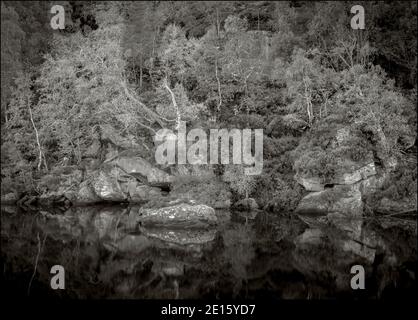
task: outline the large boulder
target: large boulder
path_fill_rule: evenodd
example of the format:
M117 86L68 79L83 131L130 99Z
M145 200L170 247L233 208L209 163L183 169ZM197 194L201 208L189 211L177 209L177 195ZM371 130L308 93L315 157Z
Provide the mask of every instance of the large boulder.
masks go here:
M214 209L208 206L200 204L196 205L183 203L175 205L156 209L154 208L147 209L142 207L139 211L139 215L138 219L142 225L168 226L195 227L204 227L216 224L217 222L217 218Z
M333 212L341 214L346 217L361 216L363 209L363 197L375 192L383 183L386 175L378 174L375 166L373 153L359 132L349 127L340 127L338 125L328 132L329 138L324 137L318 140L324 142L320 148L317 144L305 145L295 163L295 180L305 188L310 193L302 199L295 211L300 214L313 213L324 215Z
M375 175L376 175L376 170L375 165L373 161L368 163L363 165L359 165L355 163L352 163L348 166L342 167L331 177L327 177L311 176L308 174L298 172L295 176L296 181L304 187L308 191L323 191L326 185L351 185Z
M145 228L141 227L140 229L143 234L148 237L153 239L157 239L165 242L180 245L202 245L210 242L214 240L216 235L216 230L214 229L204 230L206 229L182 229L174 228L176 229L164 228Z
M75 192L66 192L65 195L71 202L74 205L84 205L97 203L102 201L102 199L97 195L88 181L83 181L80 185L78 190Z
M310 191L320 191L324 190L325 183L324 182L320 177L309 177L303 176L297 173L295 176L295 180L305 188L305 190Z
M333 212L338 212L350 217L362 215L363 207L362 196L358 186L335 186L335 187L316 192L312 192L303 198L296 209L296 213L302 215L309 216L326 215Z
M164 171L155 167L146 160L140 157L118 157L111 162L116 165L120 168L126 173L135 176L142 176L146 178L149 184L155 186L159 185L163 186L171 183L173 179L173 177Z
M92 183L93 188L96 195L105 201L121 202L126 200L126 196L123 192L118 181L114 177L109 174L105 172L100 170L94 175Z
M127 185L127 193L129 196L129 202L142 202L161 198L163 195L161 189L143 184L137 181L130 181Z

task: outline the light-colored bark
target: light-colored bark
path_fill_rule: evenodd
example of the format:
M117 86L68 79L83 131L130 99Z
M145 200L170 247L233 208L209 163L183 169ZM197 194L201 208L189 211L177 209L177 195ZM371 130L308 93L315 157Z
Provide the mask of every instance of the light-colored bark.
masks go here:
M217 81L218 89L218 93L219 99L217 108L218 112L220 111L222 103L222 96L221 91L220 80L218 74L218 66L217 59L215 59L215 73Z
M42 164L43 161L45 167L47 171L48 169L46 162L45 157L42 150L39 138L39 134L33 119L33 116L32 111L30 105L28 105L28 106L30 117L31 122L35 132L35 136L38 148L39 155L38 166L37 166L40 171Z
M168 90L171 96L172 102L173 105L176 111L176 130L179 129L181 120L181 114L175 98L174 92L169 87L167 78L165 78L163 83L164 87Z
M305 89L304 97L306 102L306 108L308 116L308 119L309 125L312 125L313 117L313 111L311 99L311 96L309 88L306 77L304 77L303 80L304 85Z
M148 114L151 119L156 122L162 127L164 127L164 124L162 120L162 117L160 116L155 112L149 108L143 103L136 98L132 94L127 87L126 83L122 81L121 84L122 88L123 88L125 93L128 97L130 99L136 103L144 110L146 114ZM139 124L149 129L151 128L141 123ZM152 130L152 131L156 132L153 130Z

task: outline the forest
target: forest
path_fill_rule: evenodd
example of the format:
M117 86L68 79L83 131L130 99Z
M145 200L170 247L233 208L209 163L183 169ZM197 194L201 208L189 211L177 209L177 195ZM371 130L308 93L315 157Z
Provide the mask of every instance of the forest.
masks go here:
M78 1L1 1L1 200L31 204L60 200L66 204L105 201L149 200L150 206L161 203L160 189L167 191L172 199L187 197L212 206L227 207L238 204L276 212L293 212L307 192L334 189L352 177L356 182L369 176L361 170L370 165L377 181L362 194L363 212L372 215L385 210L416 210L416 10L416 2L362 1L358 2L306 1L283 2L261 1L175 1L124 2ZM115 172L115 159L123 156L125 160L141 158L139 181L155 168L155 133L162 128L174 129L180 120L187 122L187 128L239 128L264 129L264 166L261 175L246 176L239 165L181 165L159 166L159 175L169 174L169 179L149 185L145 196L128 183L122 196L97 197L87 192L84 187L95 186L95 180L103 179L118 189L127 170ZM52 30L50 9L56 3L65 8L65 29ZM365 29L353 30L350 25L352 5L364 6ZM342 191L336 190L327 195L336 201Z
M8 297L88 298L189 299L259 299L242 307L255 306L255 313L277 314L261 308L266 300L278 311L277 299L381 299L416 300L417 256L417 1L67 1L1 1L1 291ZM219 141L212 133L227 136ZM353 8L364 8L353 14Z

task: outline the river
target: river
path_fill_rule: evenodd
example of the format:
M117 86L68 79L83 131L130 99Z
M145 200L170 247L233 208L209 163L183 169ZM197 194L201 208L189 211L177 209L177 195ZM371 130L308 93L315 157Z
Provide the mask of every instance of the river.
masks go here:
M75 207L65 210L57 208L27 211L14 207L3 206L1 213L1 240L2 288L10 296L46 297L62 299L66 298L193 299L198 298L219 299L223 298L244 299L310 299L333 298L353 299L400 298L416 294L417 247L416 236L416 220L371 219L325 222L318 218L303 219L291 214L273 214L261 211L249 213L217 210L219 225L209 228L145 228L129 218L137 213L138 207L113 206ZM62 265L65 271L65 290L51 290L51 267L55 265ZM365 290L352 290L350 283L353 276L350 272L352 265L362 265L365 271Z

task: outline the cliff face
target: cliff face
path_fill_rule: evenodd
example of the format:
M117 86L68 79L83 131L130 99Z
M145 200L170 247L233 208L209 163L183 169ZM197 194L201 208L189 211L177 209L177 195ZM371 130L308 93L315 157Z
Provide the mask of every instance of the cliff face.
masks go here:
M295 180L309 192L301 201L295 211L299 214L306 214L325 215L337 212L348 217L363 216L364 200L373 195L381 193L384 184L393 179L393 172L397 170L398 165L396 158L387 156L383 134L378 135L377 142L359 145L359 141L367 141L361 136L362 132L352 127L344 126L335 130L335 136L330 139L324 147L311 146L307 148L295 162ZM416 211L416 203L411 198L410 208ZM359 152L361 156L357 156Z

